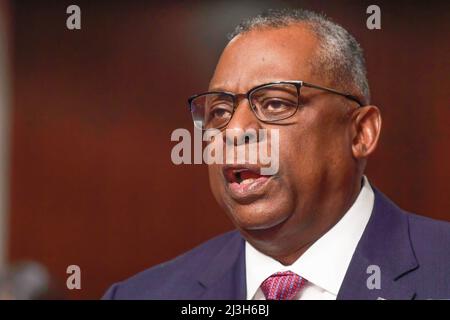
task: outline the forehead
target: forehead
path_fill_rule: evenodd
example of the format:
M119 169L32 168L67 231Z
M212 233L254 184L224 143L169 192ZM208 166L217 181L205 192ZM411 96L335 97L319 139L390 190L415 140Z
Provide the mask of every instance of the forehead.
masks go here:
M312 81L311 62L314 58L318 41L309 29L303 25L298 24L276 29L270 28L258 29L247 32L236 37L228 44L221 56L210 84L210 90L220 89L235 92L244 92L257 85L273 81L286 80L297 80Z

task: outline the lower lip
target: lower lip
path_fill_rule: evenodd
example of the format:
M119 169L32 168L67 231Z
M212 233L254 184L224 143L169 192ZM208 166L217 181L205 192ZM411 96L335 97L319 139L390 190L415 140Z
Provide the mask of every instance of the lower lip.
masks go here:
M256 179L252 182L247 184L242 183L240 184L236 182L228 183L228 187L230 191L231 195L234 199L244 201L255 200L263 195L266 188L268 184L272 177L273 176L264 176Z

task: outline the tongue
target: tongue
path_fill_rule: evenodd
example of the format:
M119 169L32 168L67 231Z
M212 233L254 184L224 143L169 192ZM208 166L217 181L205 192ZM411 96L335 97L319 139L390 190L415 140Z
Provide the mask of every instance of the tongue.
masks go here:
M256 179L261 177L262 176L254 172L250 171L244 171L242 172L241 172L240 176L242 180L251 179Z

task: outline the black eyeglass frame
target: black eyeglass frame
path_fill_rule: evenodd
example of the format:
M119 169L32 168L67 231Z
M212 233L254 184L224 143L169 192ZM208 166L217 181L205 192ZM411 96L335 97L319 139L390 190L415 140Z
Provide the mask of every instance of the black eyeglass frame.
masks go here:
M211 91L198 94L192 96L188 98L189 109L192 114L192 103L196 98L207 95L214 94L223 94L227 95L231 97L233 102L233 110L229 120L225 124L215 129L219 129L225 127L231 120L237 107L238 97L245 97L249 102L251 108L257 119L263 122L268 123L275 123L289 118L295 115L299 108L300 102L300 90L302 86L307 87L325 91L339 95L358 103L359 107L363 107L364 105L357 97L348 93L341 92L334 89L313 84L303 81L294 81L279 81L262 84L254 87L250 89L247 93L243 93L237 94L232 92L222 91ZM298 99L296 109L293 113L285 117L275 120L266 120L260 119L258 115L254 109L251 102L251 97L254 92L262 88L267 87L280 84L287 84L296 86Z

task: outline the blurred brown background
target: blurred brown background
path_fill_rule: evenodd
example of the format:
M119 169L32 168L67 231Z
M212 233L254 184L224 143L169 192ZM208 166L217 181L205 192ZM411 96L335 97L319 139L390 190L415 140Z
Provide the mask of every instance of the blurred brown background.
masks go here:
M26 259L41 262L65 286L67 265L78 264L82 271L82 290L65 291L69 298L99 298L110 285L148 267L169 259L232 227L213 199L208 187L206 167L197 165L173 165L170 158L171 149L176 143L170 141L171 132L177 128L193 129L186 102L188 95L205 90L222 47L226 44L226 36L241 19L255 14L266 8L297 7L323 11L354 34L365 50L373 102L381 107L384 121L381 143L368 168L368 175L372 183L404 209L450 222L450 120L450 40L450 7L446 1L376 1L381 8L382 30L366 29L366 9L373 1L192 1L161 4L145 1L92 1L3 1L0 10L7 10L10 19L11 113L7 259L9 263ZM82 30L72 32L66 28L66 7L71 4L79 4L82 14Z

